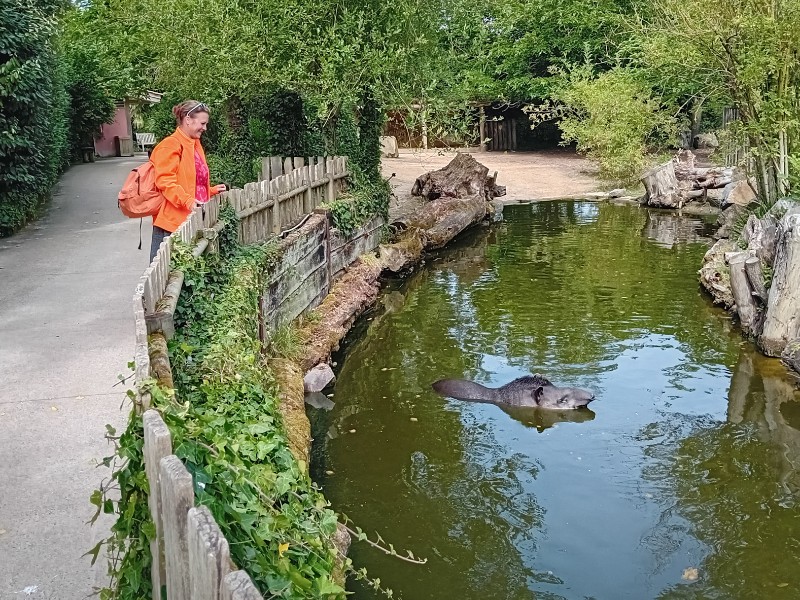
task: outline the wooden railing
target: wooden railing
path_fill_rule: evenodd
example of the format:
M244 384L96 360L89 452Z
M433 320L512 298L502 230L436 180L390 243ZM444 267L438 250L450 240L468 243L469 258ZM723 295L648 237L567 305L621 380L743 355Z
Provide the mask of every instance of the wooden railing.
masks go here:
M156 538L151 542L153 598L161 600L161 586L166 586L168 600L263 600L245 572L236 570L230 559L228 544L207 508L194 506L193 479L181 461L173 453L169 430L156 410L150 410L151 399L143 384L150 379L154 368L150 358L151 338L168 339L174 334L173 316L183 282L183 273L172 269L170 241L168 237L160 246L155 257L138 281L133 298L135 325L135 377L137 410L143 413L146 472L150 487L149 506L156 528ZM217 249L216 237L224 224L218 220L222 202L230 202L240 218L239 239L244 243L262 242L299 222L323 201L333 200L343 188L347 174L346 157L308 159L265 159L268 174L276 173L271 179L246 185L244 190L233 190L214 197L205 206L195 208L185 222L172 235L187 244L194 244L192 252L195 256ZM286 166L298 167L277 175L278 163L284 170Z

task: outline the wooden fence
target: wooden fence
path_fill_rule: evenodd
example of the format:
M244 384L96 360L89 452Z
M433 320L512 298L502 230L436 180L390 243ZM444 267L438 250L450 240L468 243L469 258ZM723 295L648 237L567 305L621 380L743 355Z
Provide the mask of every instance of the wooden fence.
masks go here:
M144 413L146 473L150 486L149 506L156 526L156 538L151 542L153 599L161 600L161 587L166 586L168 600L262 600L261 596L244 571L236 571L229 557L228 544L206 507L194 508L192 478L180 460L172 454L172 443L168 429L156 411L150 409L151 399L142 384L151 377L150 335L159 334L168 339L174 334L172 319L183 282L183 274L171 268L171 246L167 238L137 284L133 297L135 325L135 377L137 410ZM272 179L246 185L244 190L232 190L214 197L204 207L197 207L173 235L185 243L194 245L192 253L196 256L218 249L216 238L224 223L219 221L220 208L223 202L231 202L241 221L238 238L244 243L258 243L280 234L284 227L295 225L324 201L333 200L344 187L347 174L346 157L303 159L284 159L273 157L264 160ZM277 175L278 164L285 168L289 165L298 167Z
M150 487L148 502L157 535L150 543L153 560L151 572L154 598L160 599L162 586L166 588L168 600L264 600L247 573L236 569L230 558L229 545L207 507L194 507L193 478L180 459L172 453L172 441L168 428L157 411L149 410L143 414L145 468Z
M296 224L323 202L334 200L344 188L344 181L348 174L346 157L319 157L286 159L282 161L279 157L263 158L262 176L273 175L271 179L246 184L243 190L232 190L227 194L240 220L239 240L246 244L261 242Z

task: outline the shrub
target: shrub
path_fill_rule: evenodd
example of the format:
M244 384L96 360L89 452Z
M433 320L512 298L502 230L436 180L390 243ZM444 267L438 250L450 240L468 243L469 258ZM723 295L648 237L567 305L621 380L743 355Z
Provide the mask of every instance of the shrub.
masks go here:
M68 99L64 91L66 76L63 67L58 64L53 45L57 24L57 13L62 3L55 0L13 0L0 5L0 236L10 235L33 217L49 196L50 189L67 162L67 142L66 115Z
M663 145L673 144L677 137L677 124L675 118L665 110L653 96L650 90L636 80L632 72L619 68L594 76L587 67L574 69L569 75L564 76L564 83L553 96L563 106L560 124L565 144L575 142L579 151L598 161L602 177L627 183L638 179L646 165L648 152Z

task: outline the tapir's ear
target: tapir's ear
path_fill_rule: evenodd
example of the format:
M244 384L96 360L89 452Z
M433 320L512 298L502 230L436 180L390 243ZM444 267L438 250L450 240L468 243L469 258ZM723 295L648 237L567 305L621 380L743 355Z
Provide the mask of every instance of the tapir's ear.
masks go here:
M542 395L543 391L543 387L542 386L538 386L537 388L533 390L532 394L534 400L537 405L540 404L540 399Z

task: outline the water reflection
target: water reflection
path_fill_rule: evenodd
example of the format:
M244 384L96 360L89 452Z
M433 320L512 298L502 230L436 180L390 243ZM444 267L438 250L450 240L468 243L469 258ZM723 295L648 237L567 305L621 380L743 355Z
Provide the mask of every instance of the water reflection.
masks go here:
M527 427L534 428L540 433L560 423L582 423L591 421L595 418L595 414L591 409L587 408L568 410L562 410L542 409L531 407L517 407L502 405L498 405L499 408L513 419Z
M709 240L708 222L695 217L690 217L666 210L648 209L646 225L643 232L644 236L665 248L672 248L678 244L692 243Z
M756 356L725 313L713 307L697 288L696 270L706 249L699 222L656 224L646 209L565 202L509 208L501 226L473 231L408 280L398 283L356 328L341 356L332 411L313 410L315 446L312 472L337 510L342 510L363 527L430 560L424 568L402 564L355 544L352 557L396 592L415 600L509 598L607 599L800 597L796 565L800 557L800 517L797 510L800 403L781 363ZM561 384L594 389L601 399L590 411L525 411L439 398L428 385L441 377L461 377L493 387L536 371ZM355 598L371 598L373 594L354 585ZM698 581L682 578L690 568L698 569Z

